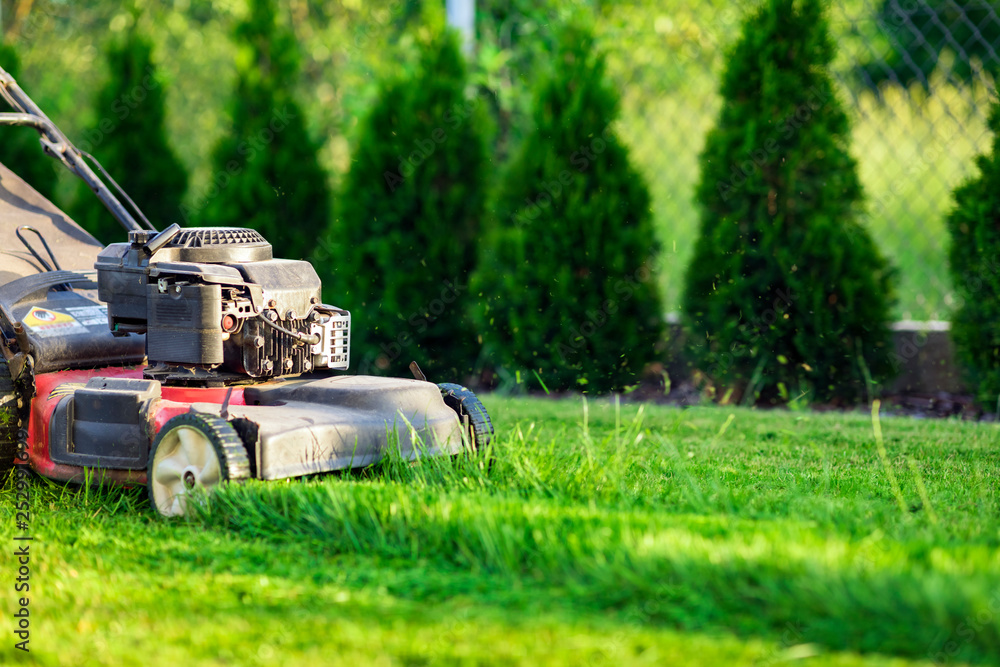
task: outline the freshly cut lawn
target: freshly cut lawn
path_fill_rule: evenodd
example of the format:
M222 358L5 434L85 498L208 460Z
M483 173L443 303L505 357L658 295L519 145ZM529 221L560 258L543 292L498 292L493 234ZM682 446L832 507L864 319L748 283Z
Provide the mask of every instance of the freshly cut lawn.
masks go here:
M301 481L231 486L214 495L202 515L188 522L159 520L147 507L143 491L65 489L39 480L33 485L31 654L15 653L8 617L0 660L50 665L110 664L661 665L773 665L802 662L819 665L996 664L1000 656L1000 432L991 424L883 418L884 457L879 451L870 415L622 405L609 401L487 398L500 436L492 469L481 460L390 462L374 471ZM0 538L14 545L13 499L8 487L0 504ZM12 549L4 547L0 571L13 580ZM5 609L16 608L11 584Z

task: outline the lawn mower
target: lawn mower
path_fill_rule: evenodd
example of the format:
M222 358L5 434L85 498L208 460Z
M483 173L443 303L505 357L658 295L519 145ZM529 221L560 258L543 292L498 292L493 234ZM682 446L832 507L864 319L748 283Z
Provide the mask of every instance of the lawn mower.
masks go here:
M182 228L175 224L159 232L93 157L75 147L1 67L0 94L15 111L0 114L0 125L30 126L38 131L42 148L85 182L128 233L128 241L103 245L0 163L0 331L0 473L22 464L45 478L67 482L146 485L153 507L167 517L187 514L196 490L247 479L276 480L373 465L392 452L406 459L485 450L494 435L489 416L474 394L459 384L431 384L413 363L414 379L349 375L351 317L347 311L321 302L321 282L310 262L273 258L271 245L255 230L243 228Z

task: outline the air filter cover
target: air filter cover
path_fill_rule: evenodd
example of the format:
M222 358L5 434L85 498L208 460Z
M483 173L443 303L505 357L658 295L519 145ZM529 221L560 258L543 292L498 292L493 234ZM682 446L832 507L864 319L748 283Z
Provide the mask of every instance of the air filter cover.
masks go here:
M267 261L273 258L272 247L258 231L252 229L238 228L210 227L212 228L184 228L155 255L158 261L176 261L206 263Z

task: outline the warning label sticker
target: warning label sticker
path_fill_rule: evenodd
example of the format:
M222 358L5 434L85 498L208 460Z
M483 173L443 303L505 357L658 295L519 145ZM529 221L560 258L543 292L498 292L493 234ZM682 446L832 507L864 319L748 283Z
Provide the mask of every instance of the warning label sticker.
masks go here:
M85 307L69 307L65 308L66 312L77 320L82 326L101 325L107 326L108 322L107 306L87 306Z
M37 335L44 337L76 334L87 332L86 327L70 314L37 307L33 307L23 319L23 323Z

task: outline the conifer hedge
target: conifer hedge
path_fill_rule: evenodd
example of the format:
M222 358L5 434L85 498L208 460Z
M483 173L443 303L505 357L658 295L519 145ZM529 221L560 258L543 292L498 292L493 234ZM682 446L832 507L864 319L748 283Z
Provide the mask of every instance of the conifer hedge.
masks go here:
M369 115L363 120L362 131L337 203L335 224L323 244L331 259L317 264L325 269L326 300L351 310L353 322L352 348L359 372L401 374L413 359L438 381L463 381L473 369L480 348L476 333L469 323L469 275L474 266L480 237L487 173L484 102L469 94L466 68L455 33L437 29L419 45L420 55L415 71L384 82Z
M472 290L478 300L477 317L488 361L501 373L535 387L601 392L619 389L635 381L646 363L656 360L663 331L663 309L654 274L659 247L652 227L649 192L612 127L618 108L618 97L604 79L604 61L587 29L572 24L562 30L551 76L537 89L530 132L503 177L492 211L491 231Z
M185 167L169 144L166 131L166 86L158 77L153 60L153 45L134 25L121 39L110 43L105 53L110 79L99 90L94 101L95 123L74 142L82 150L93 155L158 229L183 221L180 206L189 182ZM67 208L73 219L105 243L126 241L127 233L102 204L84 182L77 180L74 198Z
M966 369L973 390L983 407L994 410L1000 400L1000 103L995 103L989 119L989 126L993 134L992 151L976 158L979 173L954 190L955 207L947 219L951 240L949 255L950 269L959 304L952 319L952 336L960 359Z
M197 193L185 210L186 220L208 226L251 227L261 232L274 248L275 256L293 259L309 259L315 249L319 237L326 231L330 218L330 198L327 175L318 162L319 143L309 135L304 114L293 94L299 80L299 57L297 39L282 17L275 0L251 0L248 15L235 29L234 40L238 45L236 86L228 109L233 124L213 150L213 172L207 188Z
M827 69L836 52L820 0L767 0L745 20L740 38L728 56L721 86L722 108L716 127L707 135L696 198L701 208L700 232L687 273L682 309L695 360L717 388L745 400L781 401L805 394L819 400L856 400L892 370L888 321L893 300L893 272L860 222L863 194L856 163L849 152L849 124Z

